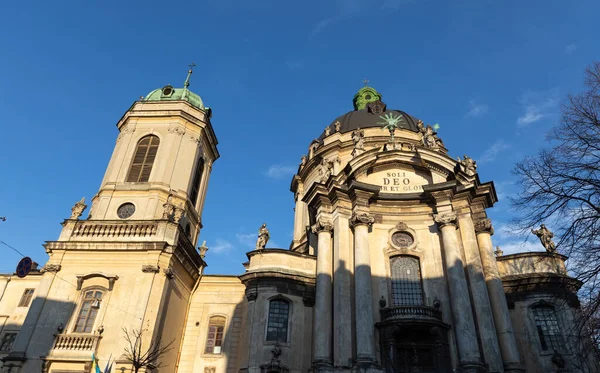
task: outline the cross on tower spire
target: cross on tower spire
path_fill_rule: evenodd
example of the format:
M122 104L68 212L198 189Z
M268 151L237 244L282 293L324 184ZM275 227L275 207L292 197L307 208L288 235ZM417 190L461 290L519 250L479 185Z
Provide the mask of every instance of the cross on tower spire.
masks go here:
M365 79L363 79L364 86L367 87L369 83L369 81L366 77Z
M189 87L190 83L190 78L193 71L193 67L194 67L197 65L193 62L187 66L189 66L188 74L186 79L184 85L185 88Z

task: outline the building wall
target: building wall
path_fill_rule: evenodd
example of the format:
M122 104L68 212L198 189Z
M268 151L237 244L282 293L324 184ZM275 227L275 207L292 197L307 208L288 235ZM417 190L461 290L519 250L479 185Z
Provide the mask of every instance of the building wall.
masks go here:
M181 347L177 373L194 373L198 372L217 373L237 373L241 362L247 352L242 343L245 323L246 308L247 304L244 296L245 287L236 276L222 276L204 275L192 297L187 317L187 321L183 330L183 340ZM226 320L224 338L224 343L221 354L206 354L205 350L210 316L224 316Z

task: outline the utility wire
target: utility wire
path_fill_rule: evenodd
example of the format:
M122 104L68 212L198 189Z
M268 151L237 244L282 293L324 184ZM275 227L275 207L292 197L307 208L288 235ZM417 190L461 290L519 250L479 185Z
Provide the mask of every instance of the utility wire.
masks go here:
M111 307L122 312L140 320L143 321L143 318L140 317L117 307L111 304L107 303L106 302L106 306ZM49 272L57 278L63 281L77 289L77 286L69 281L58 275L54 272ZM16 252L23 257L25 257L25 255L23 254L18 250L12 246L1 240L0 239L0 243L8 247Z

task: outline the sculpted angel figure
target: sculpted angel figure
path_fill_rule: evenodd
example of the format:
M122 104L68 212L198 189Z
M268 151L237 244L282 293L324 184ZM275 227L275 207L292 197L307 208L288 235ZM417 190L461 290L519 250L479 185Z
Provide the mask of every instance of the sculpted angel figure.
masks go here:
M548 230L544 224L541 224L540 229L536 230L531 229L531 232L538 237L541 243L545 248L548 252L555 252L556 248L555 244L552 240L552 239L554 235L550 230Z
M256 245L256 250L260 250L264 249L267 243L270 238L269 230L267 228L267 224L263 223L258 232L258 237Z

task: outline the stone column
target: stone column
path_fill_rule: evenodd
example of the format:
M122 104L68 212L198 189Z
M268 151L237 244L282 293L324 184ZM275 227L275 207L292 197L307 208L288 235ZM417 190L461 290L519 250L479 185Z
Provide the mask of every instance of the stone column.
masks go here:
M502 360L499 351L498 341L487 288L485 280L473 221L470 212L465 212L458 215L459 228L462 239L467 267L468 276L478 329L481 342L482 353L490 371L497 372L502 371Z
M350 219L350 224L354 231L355 300L356 345L357 357L357 361L359 365L363 364L367 365L376 363L374 344L374 320L372 300L372 281L370 263L369 238L369 227L374 223L374 218L367 213L358 213L354 212Z
M447 280L454 323L452 326L455 332L457 343L459 359L459 364L462 371L466 373L484 372L486 371L482 363L477 339L476 328L473 316L466 277L465 278L464 266L459 249L459 245L457 233L457 217L455 212L445 212L433 216L441 231L447 276Z
M333 362L337 369L346 368L349 370L352 366L353 350L354 341L352 297L353 287L352 280L353 276L353 259L352 244L350 236L349 218L351 214L349 210L347 214L339 213L334 214L333 251L334 262L333 301L334 316L333 325Z
M505 372L509 373L518 372L525 372L520 363L520 357L512 327L504 290L493 250L491 236L494 232L490 219L484 219L475 222L475 229L486 282L491 304L504 367Z
M306 207L306 202L302 201L303 193L303 188L301 184L297 186L296 197L296 202L294 212L294 230L293 235L294 247L300 243L302 237L306 232L304 220L304 211Z
M312 231L318 235L316 288L315 290L316 294L314 310L313 333L313 365L317 368L323 368L332 367L332 275L332 256L331 241L333 226L331 220L320 217L315 225L312 226Z

